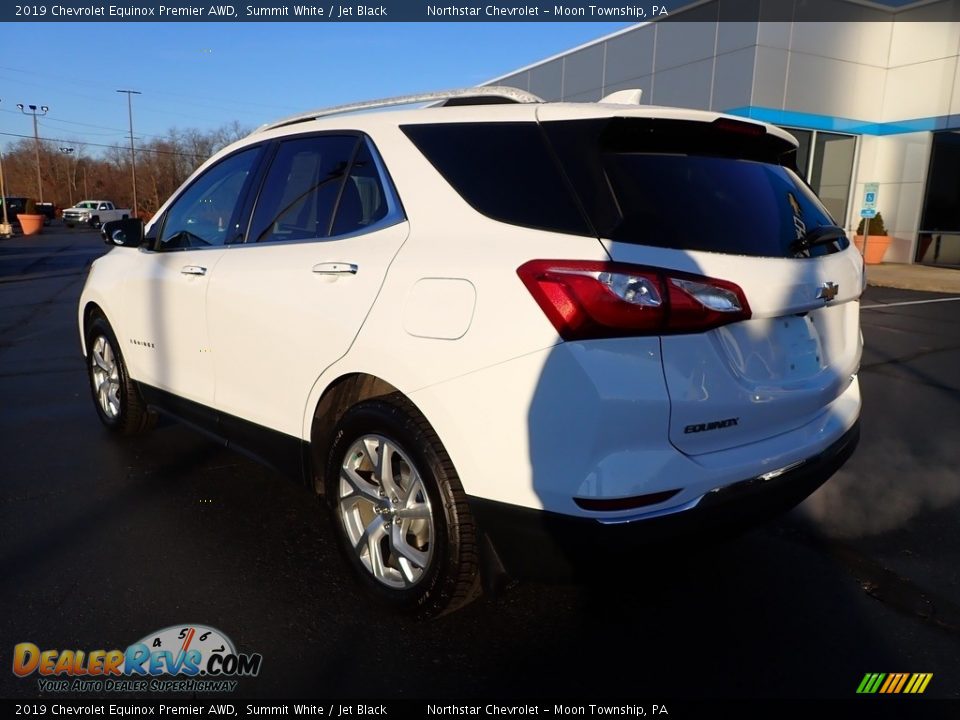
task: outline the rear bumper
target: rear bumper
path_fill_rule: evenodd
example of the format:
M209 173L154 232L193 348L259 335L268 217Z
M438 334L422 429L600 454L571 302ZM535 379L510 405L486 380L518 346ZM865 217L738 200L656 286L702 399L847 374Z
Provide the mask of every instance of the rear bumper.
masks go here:
M601 569L599 561L668 542L695 542L756 525L797 505L830 478L852 454L859 440L858 420L844 435L820 453L773 478L748 478L709 493L671 513L643 519L605 523L593 518L577 517L516 506L480 498L470 498L471 509L485 541L484 546L488 559L514 577L545 579L567 579L591 574Z

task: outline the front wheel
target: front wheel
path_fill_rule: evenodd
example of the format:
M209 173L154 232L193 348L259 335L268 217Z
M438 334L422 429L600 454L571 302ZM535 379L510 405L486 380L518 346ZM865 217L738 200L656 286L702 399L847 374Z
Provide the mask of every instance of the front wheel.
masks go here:
M348 409L338 424L327 467L327 498L335 519L342 550L363 583L395 609L422 617L437 616L461 607L480 594L476 533L460 481L447 454L435 432L409 401L396 397L364 401Z
M100 229L101 226L100 219L97 215L96 217L91 218L89 222L89 226L94 229Z
M100 317L92 321L87 334L87 361L89 382L96 409L101 422L112 431L125 435L137 434L151 429L157 417L147 409L136 386L129 376L114 333L105 319Z

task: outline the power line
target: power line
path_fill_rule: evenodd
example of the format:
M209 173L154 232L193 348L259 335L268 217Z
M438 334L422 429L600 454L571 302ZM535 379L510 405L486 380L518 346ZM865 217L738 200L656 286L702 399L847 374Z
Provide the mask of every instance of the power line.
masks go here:
M76 130L76 128L59 126L58 121L52 119L48 119L44 124L49 126L52 123L56 123L58 126L51 129L62 129L75 132L84 137L116 137L124 135L121 131L96 132L88 130Z
M204 121L209 120L209 114L190 114L166 109L166 106L161 106L150 104L144 104L143 108L151 115L166 115L196 121ZM256 116L262 120L264 113L238 108L228 108L220 106L206 105L194 101L189 104L194 107L204 107L222 112L227 112L235 114L239 113L249 116ZM104 98L62 89L57 89L57 95L69 95L97 103L99 105L104 102ZM6 78L0 75L0 79L5 79L11 82L20 83L20 80Z
M54 122L63 123L85 127L114 131L121 133L126 133L127 129L122 129L75 121L66 120L58 118L47 116L46 122ZM138 135L142 136L162 138L166 136L139 132ZM96 133L88 133L92 135Z
M67 120L47 115L45 118L45 123L65 124L93 128L110 131L111 132L102 133L87 131L83 132L82 135L97 136L109 136L119 134L126 134L127 130L123 129L76 121ZM146 137L162 139L168 139L169 135L163 135L140 132L138 132L136 137ZM0 108L0 112L19 114L15 111Z
M164 92L156 90L151 90L151 95L165 96L195 101L199 100L204 102L203 107L222 110L233 109L238 105L244 105L279 112L295 112L297 107L263 103L247 100L231 99L206 95L193 95L180 93ZM62 75L56 75L20 69L8 66L0 66L0 70L4 70L29 75L66 82L77 83L87 82L87 80L72 79ZM231 107L225 107L221 105L210 105L207 101L227 103ZM93 100L92 96L82 96ZM12 80L16 82L23 82L19 80Z
M205 158L205 155L198 153L187 153L175 151L170 151L158 149L145 148L141 146L137 148L137 152L171 155L194 158ZM118 144L109 144L86 142L83 145L108 148L119 150L124 149ZM39 140L52 142L65 143L75 142L75 140L71 140L60 138L56 138L40 137ZM0 132L0 135L22 138L31 138L34 136L5 132Z

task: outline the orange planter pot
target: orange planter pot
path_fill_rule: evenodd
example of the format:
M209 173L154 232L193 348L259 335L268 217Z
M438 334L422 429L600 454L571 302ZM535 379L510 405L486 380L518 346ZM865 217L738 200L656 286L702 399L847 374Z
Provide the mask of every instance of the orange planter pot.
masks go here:
M17 217L24 235L31 235L40 233L43 226L44 216L39 214L18 214Z
M865 264L878 264L882 263L887 250L892 242L890 236L876 236L870 235L868 238L865 259ZM863 254L863 236L856 235L854 239L855 247Z

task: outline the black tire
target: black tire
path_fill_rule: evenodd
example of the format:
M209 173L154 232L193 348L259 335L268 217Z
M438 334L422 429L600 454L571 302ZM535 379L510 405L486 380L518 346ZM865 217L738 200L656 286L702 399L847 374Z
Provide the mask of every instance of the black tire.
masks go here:
M93 401L99 418L108 429L121 435L136 435L147 431L155 425L156 415L148 410L135 384L129 377L120 347L108 322L102 317L95 317L89 326L86 334L87 356L87 373ZM104 387L103 380L108 381Z
M100 221L99 216L95 216L90 220L89 224L91 228L96 229L100 229L101 225Z
M460 608L479 596L481 592L477 535L462 486L450 459L434 430L410 402L398 394L361 402L347 410L336 427L326 467L326 499L333 516L340 546L362 584L394 610L423 618L436 617ZM359 519L362 507L371 502L367 496L356 493L342 497L350 489L341 478L341 471L348 463L366 464L374 456L371 452L364 462L356 452L360 438L371 436L383 438L395 452L391 453L392 481L409 495L389 516L390 498L384 495L379 512L370 505L371 524L379 520L386 529L373 548L368 542L366 562L351 540L351 531L356 537L359 526L365 526L367 533L373 525ZM420 569L396 551L398 541L402 547L417 549L429 558ZM391 586L371 568L372 553L381 556L382 573L394 575L393 581L405 583L403 587ZM405 512L429 514L433 521L400 517ZM384 488L374 471L369 473L369 487ZM419 493L410 487L415 472L421 480ZM426 543L417 537L417 533L428 535ZM408 574L420 574L412 580Z

